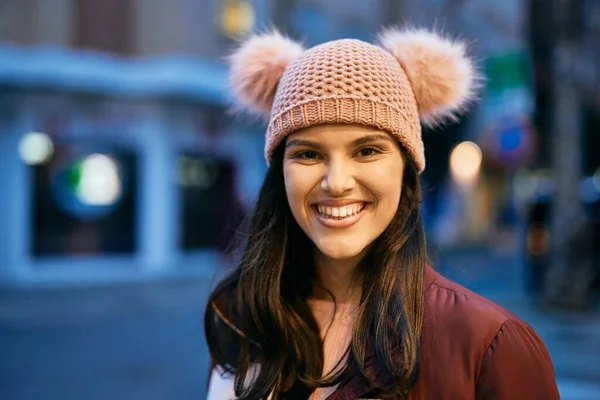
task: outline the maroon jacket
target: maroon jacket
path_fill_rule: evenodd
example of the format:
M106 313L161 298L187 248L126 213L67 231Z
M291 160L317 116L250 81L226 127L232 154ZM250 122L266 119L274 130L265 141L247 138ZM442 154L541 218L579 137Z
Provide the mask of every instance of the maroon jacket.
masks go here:
M412 400L474 399L531 400L554 400L559 398L553 367L548 351L539 336L531 327L509 311L436 273L431 267L427 267L425 273L425 299L424 320L421 340L419 377L408 397ZM365 370L369 383L357 374L344 379L329 400L374 399L382 396L378 389L390 381L375 354L371 353L365 360Z

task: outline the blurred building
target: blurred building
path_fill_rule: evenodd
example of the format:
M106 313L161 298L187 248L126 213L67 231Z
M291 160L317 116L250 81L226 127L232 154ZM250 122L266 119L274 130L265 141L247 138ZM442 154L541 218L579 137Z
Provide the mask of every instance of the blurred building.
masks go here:
M550 249L542 255L548 257L545 267L545 293L548 300L555 305L575 307L584 307L590 304L592 289L600 276L600 254L597 249L600 226L598 215L600 204L600 139L597 133L600 116L600 48L598 40L600 32L600 4L596 1L581 0L569 2L544 2L533 0L530 4L532 58L536 67L535 85L536 103L535 121L540 133L540 146L543 150L536 161L538 166L550 167L552 186L545 216L537 223L549 232ZM540 209L541 200L533 208Z
M218 17L222 2L214 2L173 0L168 2L154 0L50 0L3 1L0 17L0 37L1 41L24 45L57 45L65 47L87 48L125 55L143 55L173 53L188 53L211 57L220 56L219 46L225 43Z
M0 198L0 276L11 282L118 279L157 276L173 271L194 270L190 265L213 265L257 191L265 171L262 151L264 126L231 113L224 58L242 34L274 26L309 45L341 37L353 37L372 41L383 26L407 22L466 38L488 79L479 104L460 124L423 132L428 150L428 167L424 174L427 218L438 225L433 242L484 242L494 238L498 226L514 224L514 199L527 190L513 182L528 165L540 165L540 155L547 153L543 138L546 129L541 125L538 58L531 57L527 0L377 0L368 2L357 0L224 0L219 2L178 0L21 0L0 2L0 174L6 195ZM451 167L451 151L467 148L470 157ZM596 114L588 112L591 127Z
M3 2L0 15L0 41L24 45L34 45L47 44L78 48L89 48L124 55L148 55L172 53L190 54L207 58L217 58L223 56L235 37L248 30L275 25L290 33L302 36L306 40L322 41L338 37L353 37L372 38L382 25L400 20L403 1L379 0L367 3L356 0L337 0L326 2L311 0L227 0L215 2L206 1L172 0L168 2L157 0L22 0Z
M0 6L0 175L6 195L0 199L0 279L15 284L122 281L182 272L211 274L219 253L224 249L264 172L262 145L251 124L230 118L225 65L219 58L231 41L231 30L244 29L249 21L224 22L226 11L216 2L152 1L27 0L3 2Z
M21 0L0 2L0 178L5 196L0 196L0 282L19 285L116 282L186 273L210 275L257 191L265 171L262 149L264 126L231 114L224 58L242 33L274 25L308 44L340 37L355 37L371 40L382 25L399 19L401 2L382 0L374 2L351 1L229 0L220 2L171 0Z

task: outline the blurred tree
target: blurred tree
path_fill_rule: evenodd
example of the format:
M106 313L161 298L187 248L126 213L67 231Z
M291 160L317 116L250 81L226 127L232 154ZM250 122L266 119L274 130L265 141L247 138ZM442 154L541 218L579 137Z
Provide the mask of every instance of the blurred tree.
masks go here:
M590 235L586 235L587 223L579 193L579 185L582 175L582 121L582 89L579 84L578 67L581 54L581 44L586 33L582 30L583 0L554 0L552 4L554 27L555 45L553 49L552 90L553 105L552 144L552 160L555 178L555 190L551 215L551 233L552 255L546 276L545 299L549 306L582 308L589 305L593 275L591 259L591 246Z

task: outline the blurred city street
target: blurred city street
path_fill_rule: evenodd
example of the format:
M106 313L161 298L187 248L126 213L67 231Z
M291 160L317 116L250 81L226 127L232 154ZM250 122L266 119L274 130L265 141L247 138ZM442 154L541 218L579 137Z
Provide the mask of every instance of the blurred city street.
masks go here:
M89 289L18 291L0 291L0 391L2 400L125 400L203 399L206 382L207 358L202 325L203 308L210 284L205 277L187 278L129 286L96 287ZM439 270L509 308L533 325L543 338L551 352L563 400L600 399L600 318L599 314L545 314L535 307L521 289L523 282L522 264L517 254L493 254L489 250L466 249L441 252L434 256Z
M475 61L481 85L473 103L454 121L420 129L428 166L420 176L423 220L433 265L439 272L515 312L539 332L552 356L563 400L600 400L600 308L593 302L600 299L600 7L600 0L327 0L232 0L220 1L190 0L156 1L126 0L0 0L0 347L0 400L202 400L205 396L209 360L203 326L204 305L215 282L214 266L222 261L245 217L252 208L269 168L265 162L267 122L237 111L229 63L231 52L247 34L275 29L308 48L336 39L351 38L373 43L384 27L431 29L444 36ZM531 292L543 293L543 304Z

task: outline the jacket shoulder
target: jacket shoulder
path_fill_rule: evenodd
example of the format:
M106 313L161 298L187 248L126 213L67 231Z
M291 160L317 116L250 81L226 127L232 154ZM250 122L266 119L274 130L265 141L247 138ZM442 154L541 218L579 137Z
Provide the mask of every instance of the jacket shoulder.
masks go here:
M466 354L480 353L480 357L507 321L513 321L518 324L525 324L518 316L503 307L455 282L448 279L436 272L434 280L426 290L425 297L423 330L425 334L433 335L439 338L441 334L453 341L456 351L460 351ZM425 337L425 341L432 338Z

